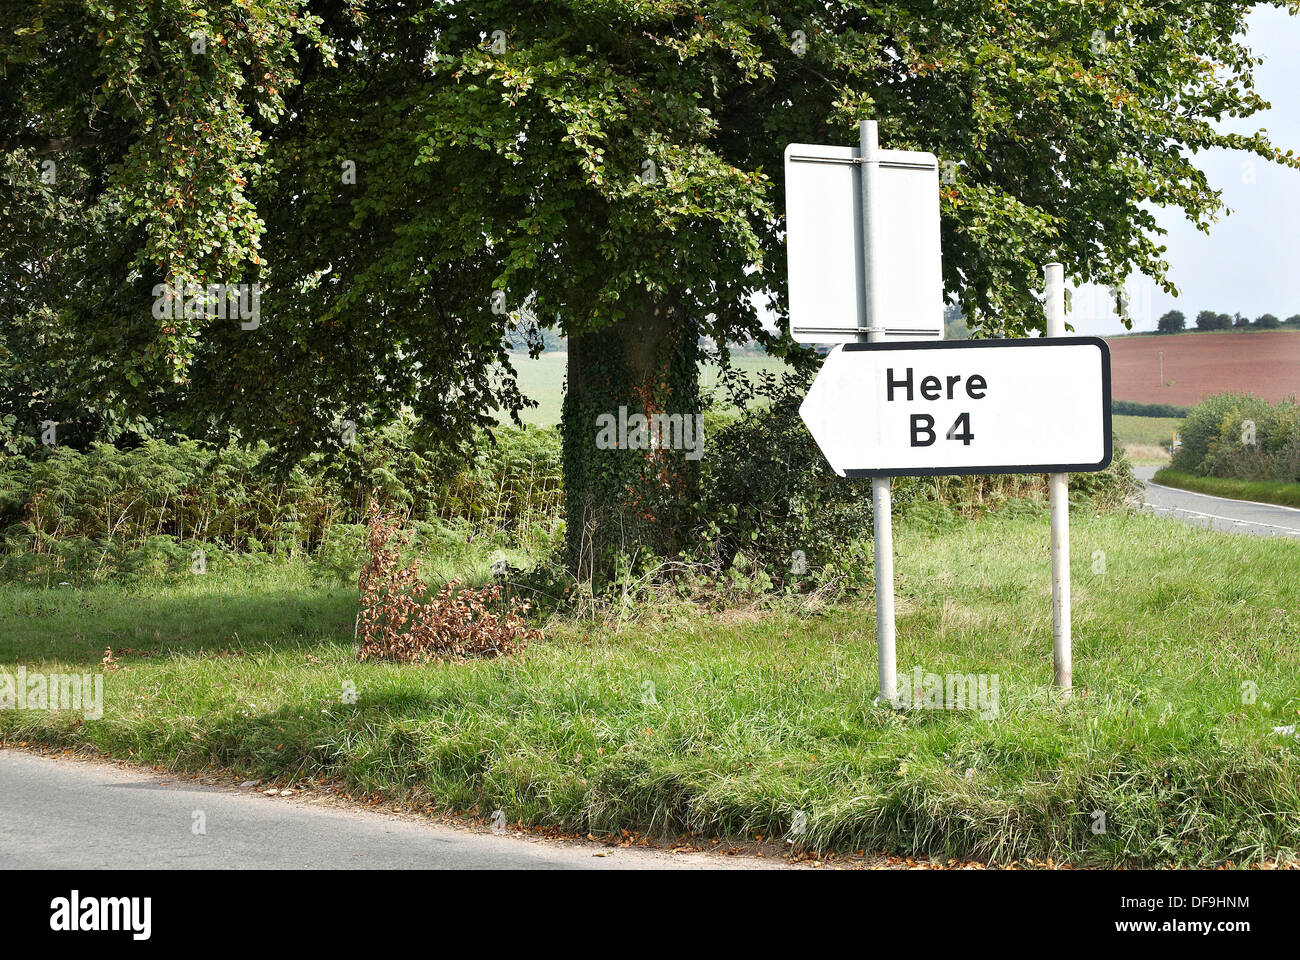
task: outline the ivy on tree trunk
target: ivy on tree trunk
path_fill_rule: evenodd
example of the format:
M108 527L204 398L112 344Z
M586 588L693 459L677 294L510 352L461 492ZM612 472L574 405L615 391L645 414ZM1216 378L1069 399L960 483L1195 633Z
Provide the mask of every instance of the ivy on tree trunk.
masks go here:
M686 545L698 476L698 460L666 441L651 449L638 449L637 431L629 427L625 437L620 429L617 448L601 443L601 423L624 425L637 416L674 415L691 418L692 430L700 414L698 326L673 300L642 295L624 319L606 329L569 338L568 377L562 420L566 517L566 561L574 572L599 584L611 577L620 552L630 558L670 555Z

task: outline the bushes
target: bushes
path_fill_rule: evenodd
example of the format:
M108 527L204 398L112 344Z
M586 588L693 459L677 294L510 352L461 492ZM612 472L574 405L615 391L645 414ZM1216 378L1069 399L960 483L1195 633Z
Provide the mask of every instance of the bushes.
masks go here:
M1210 444L1219 435L1224 417L1235 408L1251 401L1250 397L1226 393L1207 398L1190 410L1185 418L1180 431L1181 446L1174 451L1172 466L1176 469L1193 473L1200 473Z
M1292 483L1300 481L1300 410L1292 403L1283 403L1271 408L1261 401L1230 412L1223 418L1219 435L1211 443L1202 465L1204 474L1213 477Z
M0 457L0 528L4 537L0 578L33 582L184 575L198 563L217 566L286 557L310 557L319 573L344 581L354 581L365 556L362 506L372 491L402 516L424 556L435 555L452 568L495 548L539 558L554 549L563 531L560 442L556 429L500 428L494 443L485 439L473 464L449 464L420 448L408 424L398 423L376 432L327 464L319 455L277 472L274 452L265 446L218 449L193 442L150 442L127 452L102 443L83 453L59 447L33 461ZM768 380L757 393L763 402L734 417L711 409L706 415L707 450L694 517L700 547L695 555L720 571L744 554L744 567L782 580L800 567L861 573L870 566L870 550L850 551L848 546L869 540L872 528L870 481L840 479L830 468L797 414L807 380L789 374ZM917 502L945 504L917 521L942 525L945 517L973 516L1018 499L1046 500L1046 485L1041 475L896 478L892 498L898 514L907 516ZM1070 493L1106 509L1123 502L1133 482L1122 452L1106 474L1072 476Z
M1254 396L1224 393L1207 398L1190 412L1181 429L1182 444L1175 452L1171 466L1175 471L1201 476L1287 483L1300 482L1300 409L1292 398L1274 405Z
M1112 435L1113 458L1106 470L1092 473L1077 473L1069 475L1069 493L1071 504L1086 503L1092 508L1102 512L1120 509L1130 502L1141 498L1142 484L1134 475L1131 462L1117 436Z
M281 478L265 467L268 448L213 450L190 440L176 444L153 441L131 451L121 451L108 444L95 444L84 454L58 446L36 462L13 464L3 477L5 545L0 571L6 579L35 580L163 576L187 571L195 560L205 564L228 552L291 554L311 552L331 524L348 510L348 494L320 473L298 468Z
M700 522L707 538L716 545L717 558L725 568L741 550L765 563L786 570L793 563L822 567L844 543L870 535L872 513L870 480L843 480L832 471L797 413L802 394L797 377L787 376L769 391L770 406L748 410L709 440L701 480Z
M554 522L561 513L563 501L562 458L558 427L503 427L497 431L494 444L486 442L475 462L456 473L438 504L437 516L446 520L457 518L508 524L521 529L538 520Z

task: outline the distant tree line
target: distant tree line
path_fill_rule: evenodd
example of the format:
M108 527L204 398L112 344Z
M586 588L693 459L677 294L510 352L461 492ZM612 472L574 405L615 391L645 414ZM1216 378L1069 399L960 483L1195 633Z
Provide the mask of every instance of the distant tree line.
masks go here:
M1225 330L1232 329L1267 330L1277 329L1286 326L1300 327L1300 313L1291 316L1284 321L1270 313L1265 313L1252 321L1240 313L1232 314L1203 310L1198 313L1195 319L1195 329L1203 331ZM1186 329L1186 317L1181 311L1171 310L1159 318L1157 329L1157 333L1178 333Z
M970 330L963 309L959 303L945 304L944 315L945 330L944 335L944 340L961 340L970 338Z

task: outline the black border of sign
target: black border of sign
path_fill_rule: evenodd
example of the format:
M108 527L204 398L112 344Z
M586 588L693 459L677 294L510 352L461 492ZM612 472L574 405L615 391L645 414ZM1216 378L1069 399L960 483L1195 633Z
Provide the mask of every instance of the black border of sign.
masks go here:
M851 343L842 345L843 352L906 350L966 349L992 347L1043 347L1057 345L1094 345L1100 348L1102 367L1102 393L1104 436L1104 457L1099 463L1002 465L988 466L953 466L900 469L845 469L843 476L847 478L1037 473L1099 472L1107 468L1113 460L1112 411L1110 354L1108 345L1102 338L1089 336L989 339L949 341L895 341L880 343Z

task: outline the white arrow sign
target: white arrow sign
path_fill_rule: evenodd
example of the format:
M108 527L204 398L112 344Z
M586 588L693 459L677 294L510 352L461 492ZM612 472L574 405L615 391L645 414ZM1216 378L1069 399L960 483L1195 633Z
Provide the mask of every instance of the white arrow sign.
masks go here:
M1112 457L1110 365L1107 343L1096 337L1060 337L1048 339L984 340L913 343L847 344L833 348L801 406L801 416L833 469L842 477L1037 472L1091 472L1105 469Z

